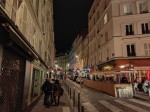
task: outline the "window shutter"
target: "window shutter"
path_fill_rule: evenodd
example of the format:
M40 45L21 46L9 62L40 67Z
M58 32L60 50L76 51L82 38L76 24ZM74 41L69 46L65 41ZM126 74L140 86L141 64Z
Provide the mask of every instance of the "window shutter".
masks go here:
M148 27L148 23L145 23L145 28L147 34L149 31Z
M147 49L147 43L144 43L144 49Z
M150 33L150 21L148 21L148 33Z
M130 34L131 34L135 33L133 31L133 26L134 25L130 24Z
M148 43L148 53L149 51L148 55L150 56L150 43Z

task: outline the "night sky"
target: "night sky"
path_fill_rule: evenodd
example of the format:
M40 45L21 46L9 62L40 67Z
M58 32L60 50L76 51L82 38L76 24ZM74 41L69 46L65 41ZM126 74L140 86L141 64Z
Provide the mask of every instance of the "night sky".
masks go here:
M93 2L93 0L54 0L54 22L55 42L55 46L57 53L63 52L63 53L70 49L73 42L77 35L83 28L87 28L88 26L88 13L90 9Z

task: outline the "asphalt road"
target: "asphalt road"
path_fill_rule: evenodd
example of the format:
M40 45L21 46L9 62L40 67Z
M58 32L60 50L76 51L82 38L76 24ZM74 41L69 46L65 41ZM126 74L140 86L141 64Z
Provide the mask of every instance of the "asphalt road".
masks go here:
M72 91L75 86L76 96L77 99L77 93L80 92L81 96L81 103L84 107L85 108L85 112L150 112L150 101L146 101L133 98L116 98L108 95L101 92L98 92L94 90L90 89L86 87L81 88L80 85L76 83L69 79L66 79L66 83L71 89Z

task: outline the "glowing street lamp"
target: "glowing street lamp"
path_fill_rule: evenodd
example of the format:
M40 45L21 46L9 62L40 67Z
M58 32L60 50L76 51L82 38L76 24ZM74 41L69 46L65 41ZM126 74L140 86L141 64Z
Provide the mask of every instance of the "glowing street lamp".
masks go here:
M58 67L58 65L55 65L55 67Z
M77 58L80 56L76 55L76 59Z

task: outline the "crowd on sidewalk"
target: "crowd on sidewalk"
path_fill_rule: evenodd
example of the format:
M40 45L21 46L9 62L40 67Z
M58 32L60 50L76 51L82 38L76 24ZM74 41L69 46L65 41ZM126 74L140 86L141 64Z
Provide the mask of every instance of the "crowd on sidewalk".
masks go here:
M149 91L150 85L150 80L149 80L145 78L143 78L140 82L137 78L133 83L134 90L138 92L138 91L142 91L146 93L150 92Z
M51 106L58 106L59 105L60 97L63 95L64 91L62 87L61 88L61 84L59 80L57 80L51 79L53 80L50 79L46 79L46 80L42 86L42 88L41 88L44 94L44 104L46 108L49 108Z

